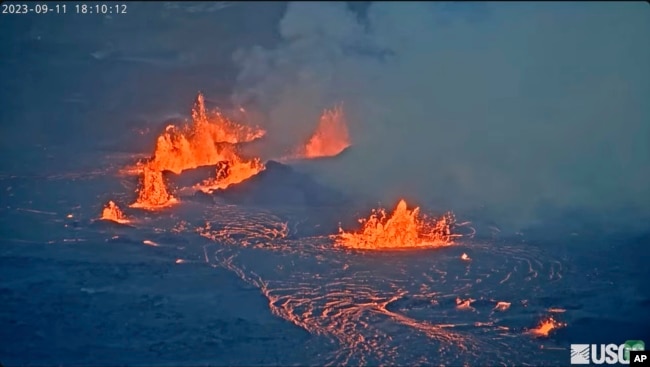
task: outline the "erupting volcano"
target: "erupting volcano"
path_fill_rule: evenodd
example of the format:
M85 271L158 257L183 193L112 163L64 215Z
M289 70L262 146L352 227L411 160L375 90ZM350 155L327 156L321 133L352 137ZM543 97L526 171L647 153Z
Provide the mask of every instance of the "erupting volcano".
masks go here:
M113 221L118 223L125 224L130 222L119 208L113 201L109 201L102 211L101 220L106 220Z
M336 156L351 145L345 115L342 107L338 106L331 109L326 109L321 116L319 123L315 131L303 147L298 150L297 155L309 158Z
M409 210L405 201L401 200L389 218L384 209L373 210L369 218L358 220L362 225L361 231L356 233L346 232L340 227L339 234L336 238L338 245L349 248L371 250L403 249L410 248L437 247L453 245L453 238L458 236L451 233L451 229L454 223L454 218L450 213L438 219L420 216L419 208Z
M646 170L650 156L650 109L647 105L650 19L647 5L633 2L584 6L558 4L400 4L377 1L346 5L334 2L150 2L68 4L67 13L123 13L115 16L51 16L43 23L30 16L0 18L0 79L6 103L0 113L0 249L0 366L122 366L169 365L278 366L566 366L572 363L624 364L622 343L633 345L650 337L650 267L650 192ZM0 1L4 13L66 11L66 2Z

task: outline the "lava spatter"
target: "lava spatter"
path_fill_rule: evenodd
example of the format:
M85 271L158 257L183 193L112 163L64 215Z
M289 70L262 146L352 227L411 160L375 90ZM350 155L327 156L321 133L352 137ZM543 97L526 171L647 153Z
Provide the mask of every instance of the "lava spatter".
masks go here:
M257 174L266 168L259 158L254 158L250 160L245 160L237 156L230 161L225 161L218 163L216 171L216 176L206 180L195 187L201 190L208 193L218 189L225 189L230 186L241 182Z
M168 170L178 174L185 170L192 169L203 166L214 165L221 161L235 161L234 157L239 158L233 146L235 144L249 142L264 136L265 130L236 123L228 119L219 111L210 112L206 110L203 94L199 94L192 110L192 124L179 127L171 124L166 128L165 132L158 137L154 154L152 159L148 164L151 168L162 171Z
M152 210L154 210L169 206L177 202L177 201L168 191L166 187L162 172L146 167L145 167L142 174L141 184L138 190L138 197L131 207Z
M552 316L541 321L538 326L534 328L529 330L529 333L535 336L540 337L548 337L551 332L556 329L566 326L567 324L556 321Z
M196 188L207 192L219 188L223 188L244 181L264 169L264 165L259 158L245 159L239 155L236 144L253 141L265 135L265 130L236 123L227 118L219 111L210 111L206 109L204 96L199 93L192 109L192 122L181 126L169 125L157 139L154 154L150 159L140 162L136 166L125 169L124 173L138 173L142 175L141 185L138 190L139 196L132 206L147 209L156 209L165 207L178 201L167 190L162 174L166 170L180 175L183 171L204 166L225 164L226 169L222 170L219 165L215 177L207 179L202 183L196 185Z
M113 201L109 201L103 209L102 214L100 218L102 220L106 220L116 222L121 224L125 224L130 222L130 221Z
M319 120L319 122L314 132L304 144L304 145L297 149L295 156L298 158L312 158L336 156L351 145L346 118L342 106L337 106L333 108L324 110Z
M421 216L418 208L409 210L405 201L401 199L393 212L389 217L384 209L374 210L368 219L359 220L362 226L361 230L357 232L347 232L340 228L339 235L335 237L340 246L357 249L374 250L403 249L429 247L443 247L453 244L453 240L457 235L452 234L451 230L454 220L452 215L448 214L438 219Z

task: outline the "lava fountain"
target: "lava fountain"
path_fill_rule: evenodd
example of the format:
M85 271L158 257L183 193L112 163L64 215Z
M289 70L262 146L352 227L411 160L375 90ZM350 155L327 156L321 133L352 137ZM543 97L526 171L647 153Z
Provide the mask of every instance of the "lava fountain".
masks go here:
M342 107L338 106L331 109L326 109L321 115L318 126L312 135L305 144L305 145L298 150L297 155L308 158L316 158L321 157L336 156L351 145L345 115Z
M369 218L358 220L362 225L361 231L352 233L339 228L339 233L335 238L337 245L354 249L377 250L442 247L452 245L454 238L461 235L452 234L451 229L454 224L454 217L450 212L438 219L421 216L418 208L409 210L405 201L401 199L392 214L389 217L384 209L373 210Z
M125 224L130 222L123 213L120 209L113 201L109 201L102 211L101 220L107 220L116 222L121 224Z
M169 206L177 202L177 201L173 196L168 193L163 177L162 172L148 167L144 167L140 186L138 190L138 197L131 207L153 210Z
M179 174L186 170L205 166L225 164L227 170L217 169L217 177L209 179L194 187L207 192L241 182L258 173L265 168L259 159L246 160L238 154L236 144L249 142L263 137L266 132L259 128L236 123L228 119L219 110L211 111L206 110L204 96L199 93L192 109L192 123L181 126L169 125L157 139L154 153L151 158L123 171L127 173L141 173L142 177L138 200L131 206L149 209L156 209L167 206L177 201L167 191L162 175L163 170Z
M211 112L206 111L203 95L199 93L192 109L192 124L179 127L170 124L162 135L158 137L153 158L147 163L150 167L160 171L168 170L178 174L185 170L210 165L214 165L221 161L237 161L231 158L237 155L232 145L252 141L265 136L265 130L235 123L224 116L219 111ZM243 161L240 157L239 161Z

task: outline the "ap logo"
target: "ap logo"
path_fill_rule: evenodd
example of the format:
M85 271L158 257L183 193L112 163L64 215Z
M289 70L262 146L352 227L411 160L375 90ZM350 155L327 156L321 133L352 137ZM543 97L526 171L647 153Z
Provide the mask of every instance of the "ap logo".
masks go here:
M643 351L645 347L644 342L640 340L629 340L625 342L624 347L625 351L624 354L624 358L625 362L630 360L630 351Z
M571 344L571 364L590 364L590 344Z

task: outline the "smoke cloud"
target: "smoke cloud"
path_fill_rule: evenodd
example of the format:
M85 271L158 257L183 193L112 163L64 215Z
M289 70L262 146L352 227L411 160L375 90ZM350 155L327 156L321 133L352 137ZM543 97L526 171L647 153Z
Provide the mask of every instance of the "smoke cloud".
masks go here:
M650 42L650 6L644 2L588 3L373 3L362 12L354 11L344 3L290 3L278 27L282 40L275 48L254 47L237 51L233 58L241 70L233 102L259 112L269 132L270 145L280 155L282 149L305 139L314 128L322 109L343 101L353 143L350 153L328 166L319 178L348 191L374 195L391 207L401 195L437 209L468 213L479 209L504 224L523 225L534 219L540 207L586 210L602 214L621 209L636 213L650 214L650 70Z

